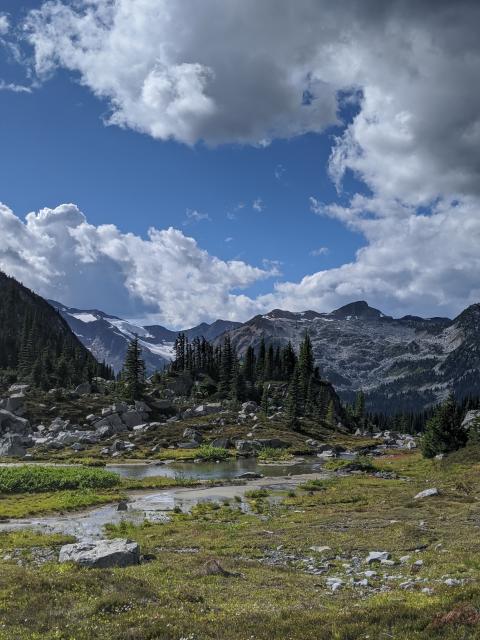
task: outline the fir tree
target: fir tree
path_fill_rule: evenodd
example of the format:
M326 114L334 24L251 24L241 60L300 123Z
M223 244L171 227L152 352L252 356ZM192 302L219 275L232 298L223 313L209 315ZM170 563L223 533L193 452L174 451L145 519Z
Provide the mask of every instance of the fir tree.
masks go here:
M142 398L145 388L145 364L142 358L137 336L135 336L130 343L127 350L122 376L124 385L126 398L132 402Z
M299 423L298 419L302 414L302 393L300 383L300 375L299 368L295 367L289 387L286 402L286 416L289 427L293 429L297 429Z
M365 427L365 398L364 393L361 389L356 395L355 404L355 417L357 424L359 428L364 429Z
M336 419L335 408L333 400L330 400L325 420L326 420L327 425L332 429L336 429Z
M466 444L467 434L461 425L455 400L451 393L446 401L438 408L433 416L427 423L426 428L421 447L423 455L428 458L432 458L436 455L443 453L448 453L457 450Z
M269 409L269 384L265 383L263 385L263 390L261 400L261 411L264 417L268 417Z

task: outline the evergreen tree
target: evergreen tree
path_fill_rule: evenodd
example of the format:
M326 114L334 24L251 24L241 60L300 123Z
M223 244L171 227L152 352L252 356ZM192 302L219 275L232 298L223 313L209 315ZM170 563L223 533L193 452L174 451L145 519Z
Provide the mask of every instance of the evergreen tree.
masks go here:
M244 379L249 388L250 392L252 390L256 380L255 369L256 362L255 353L253 348L250 344L247 349L245 355L243 366L243 373Z
M122 376L125 389L125 395L128 400L133 401L142 398L145 388L145 364L142 358L137 336L135 336L130 343L127 350Z
M282 375L283 379L289 381L292 377L297 361L297 358L290 340L283 351L282 356Z
M330 400L325 420L329 428L336 429L336 424L337 426L336 419L335 408L333 400Z
M266 353L266 347L264 338L262 337L259 348L257 357L256 366L256 376L257 380L262 381L264 378L264 373Z
M301 401L304 407L307 399L308 387L311 378L314 372L314 360L312 344L308 332L306 332L303 340L300 346L298 361L298 365L300 380Z
M286 402L286 414L287 422L290 428L297 429L299 423L298 419L302 414L302 394L300 382L300 375L299 368L295 367L289 387Z
M262 414L266 417L268 417L269 409L269 384L265 382L263 385L263 390L261 400L261 410Z
M423 455L428 458L433 458L436 454L446 453L457 450L466 444L467 434L462 427L455 400L451 393L446 401L438 408L433 416L427 423L426 428L421 447Z
M365 398L364 393L361 389L356 395L355 404L355 417L357 424L359 428L364 429L365 427Z

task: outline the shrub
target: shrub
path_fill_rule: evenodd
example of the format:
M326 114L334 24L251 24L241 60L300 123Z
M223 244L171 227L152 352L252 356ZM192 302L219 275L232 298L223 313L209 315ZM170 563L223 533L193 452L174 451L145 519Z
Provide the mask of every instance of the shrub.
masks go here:
M104 489L118 486L121 482L120 475L97 468L77 467L43 466L39 465L21 465L0 468L0 494L22 493L26 492L33 493L61 490L84 489Z
M205 444L200 446L197 452L197 457L207 461L218 460L224 460L230 457L230 453L227 449L219 447L215 447L209 444Z
M287 460L292 457L285 449L279 449L270 447L266 447L261 449L258 453L258 460L262 461L263 460Z

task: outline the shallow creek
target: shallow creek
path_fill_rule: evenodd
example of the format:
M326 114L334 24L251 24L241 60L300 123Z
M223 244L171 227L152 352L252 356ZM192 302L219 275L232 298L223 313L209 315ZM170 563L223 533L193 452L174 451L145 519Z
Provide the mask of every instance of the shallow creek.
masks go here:
M144 491L129 491L128 510L119 512L116 503L58 515L12 520L0 523L0 531L17 530L27 528L36 528L48 533L62 533L74 536L78 539L89 539L102 537L104 526L108 524L118 524L124 520L138 524L146 520L153 522L168 521L168 513L177 507L184 511L188 511L199 502L232 500L238 495L242 500L241 506L245 511L249 508L243 497L246 491L261 488L276 490L290 490L309 479L326 477L326 473L321 473L322 461L318 458L310 460L303 460L290 463L260 465L253 459L247 459L222 463L175 464L158 466L144 463L116 465L108 465L109 470L114 471L125 477L139 478L163 475L178 476L180 467L182 476L200 479L231 479L247 471L262 473L265 477L238 484L213 487L178 488Z

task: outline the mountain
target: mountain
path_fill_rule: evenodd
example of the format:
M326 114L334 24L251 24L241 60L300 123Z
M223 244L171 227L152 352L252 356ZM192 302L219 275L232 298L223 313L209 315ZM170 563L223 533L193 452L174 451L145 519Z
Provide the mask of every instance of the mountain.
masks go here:
M249 345L257 348L263 336L268 343L283 344L290 340L297 349L305 331L309 332L313 345L316 361L323 377L330 381L344 400L352 401L357 391L363 389L366 396L367 408L389 414L422 409L444 398L451 388L460 398L470 394L480 394L480 304L472 305L453 320L441 317L425 318L410 315L395 319L370 306L364 301L356 301L329 313L310 311L295 313L276 309L267 314L257 316L230 332L232 342L241 355Z
M112 366L115 371L119 371L123 365L128 344L135 334L138 336L148 373L161 369L169 362L173 354L174 342L179 332L170 330L160 325L153 325L143 326L105 313L97 309L84 310L68 307L58 302L50 300L50 304L56 308L75 334L97 359L105 362ZM240 327L241 323L221 320L217 320L211 324L203 323L195 327L183 331L191 341L196 337L204 337L208 340L213 341L225 332Z
M13 278L0 271L0 369L16 373L21 380L35 383L46 388L66 383L77 384L95 375L109 376L107 369L100 365L74 334L64 320L48 302L25 287Z

